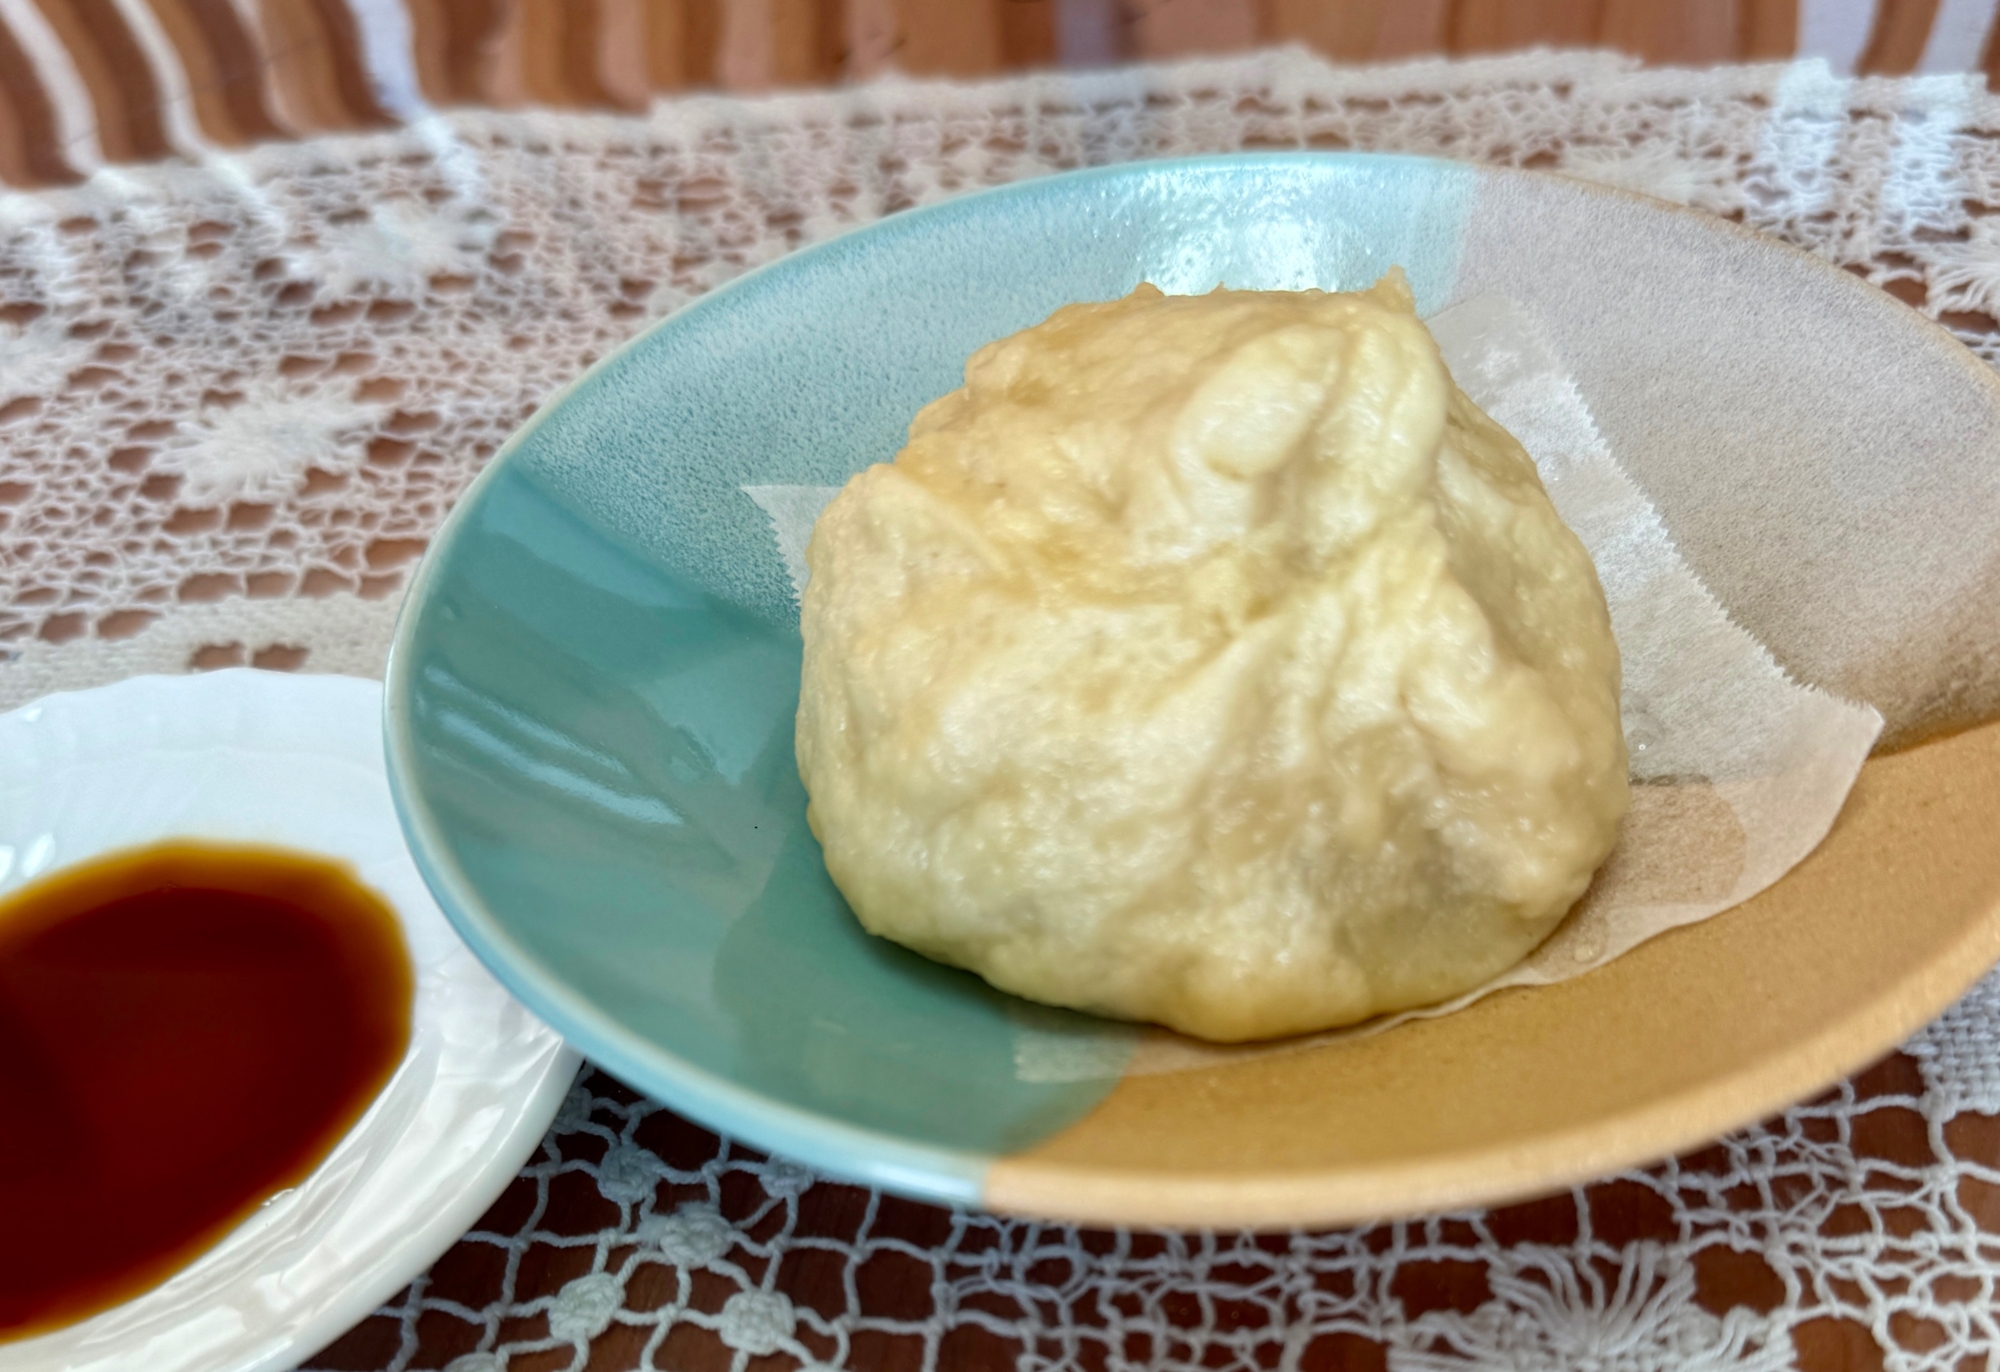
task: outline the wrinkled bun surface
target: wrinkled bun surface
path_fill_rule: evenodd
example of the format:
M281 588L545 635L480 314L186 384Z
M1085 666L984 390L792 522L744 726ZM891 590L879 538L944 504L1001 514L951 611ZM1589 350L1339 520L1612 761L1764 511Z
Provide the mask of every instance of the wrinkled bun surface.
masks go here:
M1112 303L1075 305L972 356L963 387L923 409L897 459L859 473L822 514L809 545L797 755L829 871L867 929L1033 999L1232 1041L1333 1027L1470 990L1523 957L1560 921L1610 850L1628 799L1616 646L1591 558L1551 505L1529 456L1456 389L1394 273L1371 292L1161 294L1148 286Z

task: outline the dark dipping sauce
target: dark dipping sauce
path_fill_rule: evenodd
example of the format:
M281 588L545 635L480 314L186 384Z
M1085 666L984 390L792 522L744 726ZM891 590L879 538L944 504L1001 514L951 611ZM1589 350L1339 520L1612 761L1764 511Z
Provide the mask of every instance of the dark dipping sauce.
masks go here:
M28 1336L76 1321L154 1287L209 1248L275 1193L303 1180L359 1118L394 1073L409 1043L415 974L394 912L339 862L277 849L173 842L100 857L59 871L0 900L0 1340Z

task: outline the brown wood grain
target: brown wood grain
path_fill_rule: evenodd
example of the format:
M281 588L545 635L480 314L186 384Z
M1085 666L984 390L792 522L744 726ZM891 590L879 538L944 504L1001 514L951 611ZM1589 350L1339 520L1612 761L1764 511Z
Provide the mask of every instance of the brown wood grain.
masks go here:
M347 122L339 127L354 129L386 126L394 122L376 100L361 45L361 36L355 15L344 0L310 0L318 27L317 42L322 59L328 67Z
M1058 56L1055 0L1000 0L998 7L1000 61L1002 66L1012 69L1031 69L1055 65Z
M25 187L71 184L81 179L61 142L53 106L41 75L9 26L0 22L0 178L11 185Z
M26 55L20 49L7 25L0 23L0 179L14 186L27 187L45 184L31 164L28 146L30 135L16 112L12 82L26 75L36 93L45 97L33 75L31 67L24 70Z
M486 95L491 66L509 6L509 0L407 0L412 20L413 42L419 82L428 100L443 106L479 103Z
M1455 0L1448 39L1450 51L1464 54L1487 53L1537 47L1594 47L1598 42L1606 0Z
M1653 63L1694 64L1784 57L1797 47L1798 0L891 0L409 0L419 81L427 97L442 106L483 103L638 109L656 92L718 86L739 90L821 85L868 78L889 65L913 75L973 77L1076 60L1161 59L1230 52L1269 42L1299 42L1339 62L1383 61L1432 54L1470 55L1538 47L1609 46ZM369 82L354 16L346 0L259 0L262 35L239 22L229 0L143 0L153 7L187 70L198 123L217 143L236 144L286 132L373 126L387 121ZM105 152L114 162L160 156L167 150L156 76L110 0L35 0L73 56L100 122ZM1906 73L1919 63L1941 0L1853 0L1875 8L1863 72ZM1064 50L1066 25L1103 26L1100 39Z
M551 46L560 59L562 84L569 95L569 103L589 107L608 107L615 104L600 75L600 50L604 9L598 4L561 3L554 6L559 17Z
M1708 65L1736 60L1739 56L1740 28L1737 0L1606 0L1600 21L1598 42L1657 64Z
M967 0L963 3L940 3L936 0L895 0L894 11L898 37L893 50L895 64L908 73L920 75L976 76L997 71L1001 65L1001 28L996 4L988 0Z
M844 5L838 0L768 0L774 36L771 53L771 83L782 87L832 83L840 78L845 54Z
M1270 42L1299 42L1339 62L1383 61L1431 54L1472 55L1540 47L1607 46L1656 63L1690 65L1786 57L1796 49L1801 0L405 0L411 16L418 78L426 97L439 105L542 103L561 107L642 108L654 93L719 86L736 90L822 85L870 77L891 66L913 75L969 78L1060 63L1215 55ZM196 120L208 138L229 146L295 132L376 126L388 122L375 97L350 0L256 0L260 24L244 25L230 0L141 0L153 9L187 74ZM112 162L146 160L169 152L159 77L113 0L33 0L70 54L92 106L104 155ZM0 97L13 132L0 133L8 180L54 173L67 161L45 151L54 124L45 87L16 39L21 69ZM1854 0L1874 16L1860 71L1897 75L1917 69L1941 0ZM2000 77L2000 45L1990 40L1980 63L1989 78Z
M196 119L207 137L223 145L240 145L280 136L286 131L271 106L264 84L265 53L230 0L148 0L186 73Z
M644 60L648 86L655 91L674 91L686 84L688 15L685 0L641 0L644 23Z
M1939 5L1939 0L1877 0L1876 15L1869 42L1856 65L1862 74L1903 75L1915 70L1923 54Z
M648 19L645 0L597 0L599 14L596 61L599 79L610 101L623 110L642 110L649 104L653 93L648 68Z
M160 110L160 90L151 67L139 43L111 0L34 0L64 46L87 89L97 118L97 138L105 159L114 162L155 160L171 151Z
M1336 61L1351 62L1390 60L1446 51L1451 34L1453 3L1447 0L1358 0L1354 3L1328 4L1321 0L1270 0L1267 19L1271 40L1301 42Z
M564 4L564 0L515 0L509 33L517 39L511 50L523 102L559 108L598 102L591 98L597 93L594 73L583 74L590 62L577 63L572 50L580 42L587 52L594 52L597 14L595 5ZM580 74L584 83L580 89L577 83Z
M1744 61L1764 61L1789 57L1796 51L1798 28L1798 0L1739 0L1738 52Z
M501 13L501 21L492 40L488 61L482 71L481 102L501 109L527 104L532 98L526 87L522 66L523 35L521 6L513 0L505 0Z
M720 47L723 24L723 9L728 0L682 0L684 66L683 87L705 87L715 84L717 77L716 55Z
M258 0L258 12L268 51L266 76L273 99L288 126L301 133L345 129L362 126L367 119L346 103L350 84L342 81L336 67L338 60L315 0ZM365 109L378 113L371 98Z
M1127 0L1125 16L1131 31L1130 45L1133 55L1143 60L1166 59L1243 51L1259 43L1266 20L1263 5L1250 0Z

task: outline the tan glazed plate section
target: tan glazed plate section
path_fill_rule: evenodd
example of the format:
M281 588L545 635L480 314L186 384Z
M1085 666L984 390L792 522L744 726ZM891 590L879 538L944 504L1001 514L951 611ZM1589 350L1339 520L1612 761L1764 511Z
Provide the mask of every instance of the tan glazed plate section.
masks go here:
M1873 315L1872 352L1902 352L1901 364L1855 378L1864 392L1908 382L1952 391L1911 482L1874 489L1850 482L1835 500L1777 494L1748 521L1724 499L1690 502L1667 473L1716 464L1674 406L1642 417L1647 387L1609 379L1629 349L1630 320L1585 308L1568 356L1604 378L1587 392L1611 432L1630 426L1618 454L1661 502L1682 546L1713 541L1704 575L1739 619L1852 694L1889 702L1887 746L1868 761L1827 839L1773 887L1707 921L1663 934L1600 969L1557 985L1501 991L1451 1015L1406 1023L1389 1032L1211 1067L1125 1076L1087 1117L1029 1151L997 1161L987 1179L987 1202L1006 1212L1182 1226L1359 1222L1524 1199L1684 1151L1760 1119L1880 1059L1953 1003L2000 960L2000 722L1991 721L1992 606L1952 605L1910 565L1848 569L1865 593L1729 584L1764 529L1777 543L1810 538L1834 524L1854 538L1891 503L1993 498L1986 478L1954 493L1951 480L2000 463L1989 419L2000 393L1994 372L1930 321L1802 252L1692 210L1558 178L1493 177L1482 204L1565 201L1602 226L1597 254L1707 239L1721 274L1735 259L1797 283L1802 316L1844 331ZM1500 230L1481 242L1477 214L1457 297L1482 283L1541 302L1592 293L1560 229L1540 243ZM1991 591L2000 553L1992 504L1962 547L1961 590ZM1874 643L1840 645L1828 611L1876 616ZM1782 387L1785 373L1741 344L1745 374ZM1980 660L1953 692L1933 683L1950 658ZM1800 432L1773 444L1779 466L1810 461ZM1800 346L1833 370L1848 338ZM1665 285L1637 272L1625 304L1640 305ZM1794 615L1814 625L1797 645L1775 627ZM1910 601L1900 640L1889 624L1897 598ZM1903 680L1927 674L1933 685L1896 696ZM1891 471L1906 454L1885 444L1876 453ZM1931 543L1905 526L1884 543ZM1666 343L1687 353L1709 341L1694 335ZM1916 379L1942 353L1945 375Z
M1603 968L1556 986L1501 991L1461 1011L1366 1038L1218 1067L1125 1077L1087 1118L1031 1151L997 1162L987 1181L989 1201L1001 1210L1097 1221L1142 1215L1172 1225L1342 1223L1525 1198L1697 1145L1874 1061L1949 1005L2000 957L2000 724L1991 724L1868 762L1832 834L1812 856L1765 893L1709 921L1662 935Z

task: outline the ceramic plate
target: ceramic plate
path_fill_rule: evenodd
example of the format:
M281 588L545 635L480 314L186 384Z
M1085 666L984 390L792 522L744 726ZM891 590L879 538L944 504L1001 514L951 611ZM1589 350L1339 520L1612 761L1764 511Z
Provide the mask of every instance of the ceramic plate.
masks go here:
M2000 799L2000 733L1977 729L1871 762L1828 842L1778 886L1722 917L1658 939L1599 972L1367 1038L1171 1073L1140 1072L1144 1033L1018 1002L862 933L823 871L791 751L800 649L789 573L751 488L828 485L894 453L919 406L957 385L968 353L1073 301L1113 298L1146 279L1167 289L1361 287L1402 264L1426 313L1477 294L1507 295L1541 314L1618 459L1653 498L1696 573L1793 674L1877 707L1903 742L1990 716L2000 693L2000 388L1984 365L1916 313L1827 265L1707 217L1553 177L1386 156L1278 154L1125 166L1026 183L907 213L783 260L697 302L598 366L519 433L457 509L421 568L393 650L386 716L392 781L419 864L459 931L515 993L616 1074L715 1127L828 1172L943 1201L1094 1221L1263 1225L1371 1218L1526 1195L1695 1144L1864 1064L1943 1007L2000 953L2000 851L1985 837Z
M277 1195L193 1264L151 1291L69 1328L0 1346L0 1370L26 1372L250 1372L293 1367L361 1319L427 1267L497 1199L545 1134L579 1065L575 1053L495 982L446 924L408 857L384 780L380 735L381 687L370 680L233 670L189 677L139 677L96 690L52 696L0 717L0 892L93 855L177 837L271 844L342 859L397 911L418 975L410 1049L370 1109L304 1183Z

